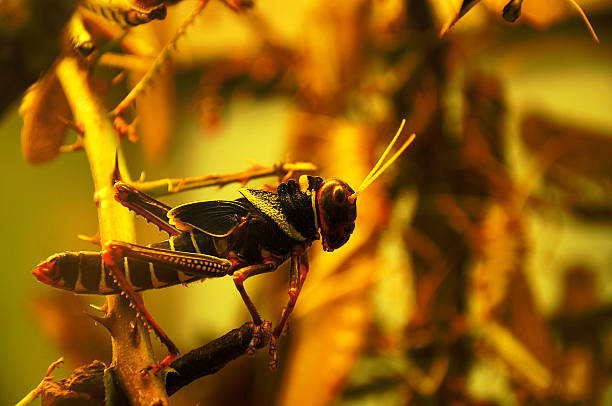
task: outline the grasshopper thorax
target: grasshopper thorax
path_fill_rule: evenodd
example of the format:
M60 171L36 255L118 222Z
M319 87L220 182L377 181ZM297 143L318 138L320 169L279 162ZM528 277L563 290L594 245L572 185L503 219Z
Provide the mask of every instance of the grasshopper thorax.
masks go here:
M355 222L357 213L356 208L356 199L348 198L354 194L354 190L346 183L340 179L331 178L322 182L316 193L316 200L317 212L319 221L323 247L325 251L332 251L340 247L346 243L355 229Z

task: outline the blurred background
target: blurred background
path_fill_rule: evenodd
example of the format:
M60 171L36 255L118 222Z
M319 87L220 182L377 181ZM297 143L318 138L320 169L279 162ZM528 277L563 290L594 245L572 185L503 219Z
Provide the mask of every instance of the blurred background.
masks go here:
M360 195L356 231L344 248L325 254L317 242L311 250L311 271L290 322L289 333L280 340L279 369L271 373L266 352L238 359L219 372L182 389L170 399L173 404L246 405L426 405L612 404L612 183L612 1L580 0L602 43L596 44L575 8L565 1L524 0L520 17L513 25L501 18L506 0L476 2L442 38L438 33L457 17L461 3L450 0L360 0L343 2L258 0L248 12L235 13L220 2L211 2L189 28L151 88L137 102L139 142L121 141L130 173L135 179L144 170L147 180L237 172L254 164L271 165L280 161L311 161L319 167L318 176L340 178L357 187L405 117L407 131L418 133L415 142L383 177ZM65 103L57 89L18 113L21 97L5 94L0 130L3 146L2 253L5 287L2 291L0 404L13 404L39 383L50 363L63 355L67 364L53 374L59 379L93 358L110 362L110 338L84 314L89 303L102 304L103 297L74 295L40 284L30 273L35 265L55 252L98 249L76 235L95 235L97 223L89 165L83 151L59 152L59 145L75 142L76 133L57 120ZM250 320L230 277L144 293L147 308L184 353ZM106 37L121 34L111 21L93 24L96 49L90 56L94 81L109 110L127 93L196 3L186 0L168 8L167 18L132 28L123 41L130 46L113 48ZM3 40L23 39L11 64L0 65L0 77L32 67L34 81L53 62L39 53L38 40L62 37L45 25L48 34L5 30ZM286 300L287 272L283 266L274 273L250 279L245 285L266 319L276 321ZM196 200L238 198L237 184L218 189L200 189L166 197L169 206ZM15 24L35 14L34 2L8 1L0 9L0 17ZM167 237L137 218L139 243L151 243ZM103 48L131 58L100 57ZM55 16L63 25L75 5L69 1L67 14ZM69 45L57 46L56 54L73 51ZM275 185L275 177L250 183ZM159 360L166 349L156 346Z

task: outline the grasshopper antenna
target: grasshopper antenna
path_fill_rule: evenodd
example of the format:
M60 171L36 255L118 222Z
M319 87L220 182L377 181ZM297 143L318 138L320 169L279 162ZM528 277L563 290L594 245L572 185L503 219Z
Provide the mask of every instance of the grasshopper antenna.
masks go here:
M417 134L412 133L399 149L390 159L385 162L385 160L388 155L401 134L407 120L403 119L394 137L385 150L375 165L362 182L356 191L348 197L352 203L363 190L364 190L389 168L394 162L407 148L413 141Z

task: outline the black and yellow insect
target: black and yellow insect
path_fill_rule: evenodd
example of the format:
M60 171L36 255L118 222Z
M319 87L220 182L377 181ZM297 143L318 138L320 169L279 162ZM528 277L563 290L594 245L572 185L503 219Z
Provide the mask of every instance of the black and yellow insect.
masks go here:
M298 182L292 180L280 184L275 192L249 188L238 189L242 197L232 201L222 200L194 202L172 208L152 198L123 182L117 182L114 187L116 200L170 234L170 239L149 246L113 241L107 242L102 252L65 252L51 256L32 271L39 280L54 287L85 294L109 294L124 293L170 351L170 355L156 368L165 368L178 353L178 349L155 322L142 303L136 291L163 287L230 274L257 328L265 325L256 308L243 286L244 280L255 275L273 271L286 260L291 259L289 290L289 299L272 333L270 353L276 358L276 345L300 292L308 272L307 250L315 240L321 239L324 250L333 251L346 243L355 229L357 196L395 161L414 138L414 133L387 162L382 164L403 129L403 124L378 162L356 191L343 181L303 175Z

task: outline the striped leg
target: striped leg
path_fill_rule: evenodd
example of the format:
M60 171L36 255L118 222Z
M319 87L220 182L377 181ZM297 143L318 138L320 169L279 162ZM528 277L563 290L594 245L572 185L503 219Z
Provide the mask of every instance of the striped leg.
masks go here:
M228 260L205 254L170 250L154 247L150 247L129 243L117 241L110 241L106 243L103 253L103 258L106 264L108 258L113 263L116 259L129 258L138 259L149 262L153 264L167 267L171 267L179 271L203 278L210 277L219 277L227 275L232 263Z
M171 208L163 203L156 200L128 184L120 181L115 183L114 187L115 191L115 199L124 206L156 225L161 230L166 232L171 235L177 235L181 232L170 224L167 215Z
M289 299L287 304L282 310L280 319L272 334L270 339L269 352L270 356L272 356L272 360L269 365L272 370L276 369L277 365L277 342L284 329L286 323L294 307L305 280L308 273L309 267L307 255L303 250L300 251L294 251L291 258L290 279L290 285L288 291Z
M147 261L155 265L168 266L196 276L207 277L223 276L227 273L231 265L230 261L207 255L194 253L178 252L157 248L140 246L135 244L115 241L108 241L101 256L105 264L124 294L128 299L146 325L151 328L170 353L160 364L150 366L149 370L153 370L156 373L168 367L178 354L179 350L156 322L145 307L141 297L136 292L123 273L117 263L125 258L133 258ZM126 274L130 269L125 269Z

